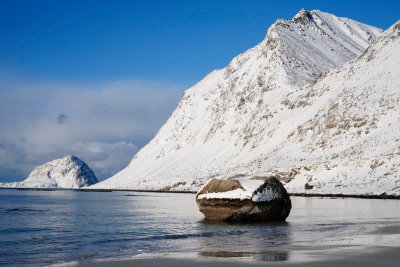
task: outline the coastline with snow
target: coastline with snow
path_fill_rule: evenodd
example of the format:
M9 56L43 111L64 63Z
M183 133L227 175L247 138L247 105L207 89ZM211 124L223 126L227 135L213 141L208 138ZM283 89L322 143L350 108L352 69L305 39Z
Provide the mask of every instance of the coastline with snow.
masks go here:
M59 188L46 188L12 187L1 187L0 185L0 190L12 190L43 191L65 191L88 192L127 192L150 193L159 193L182 194L191 194L196 195L199 191L187 191L153 190L146 190L124 189L101 189L81 188L77 189ZM328 194L318 193L312 193L305 190L297 192L288 192L289 196L308 197L336 198L349 198L372 199L400 199L400 195L388 195L384 193L379 195L371 194L334 194L326 193Z

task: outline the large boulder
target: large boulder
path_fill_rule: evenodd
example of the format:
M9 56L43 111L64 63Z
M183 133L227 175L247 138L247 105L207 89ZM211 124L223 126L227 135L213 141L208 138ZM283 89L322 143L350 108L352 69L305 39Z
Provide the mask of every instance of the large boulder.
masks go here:
M205 215L205 220L220 221L284 221L289 215L291 208L291 202L290 197L281 182L276 178L272 176L270 177L244 177L225 180L213 179L208 183L197 193L196 200L201 212Z

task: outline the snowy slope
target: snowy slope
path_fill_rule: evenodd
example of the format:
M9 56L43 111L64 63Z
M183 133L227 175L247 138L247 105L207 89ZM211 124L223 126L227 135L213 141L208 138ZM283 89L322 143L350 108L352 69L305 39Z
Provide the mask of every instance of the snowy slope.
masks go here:
M211 178L226 178L240 174L250 175L271 172L279 172L283 180L288 181L293 177L292 170L301 159L295 149L290 150L291 154L279 153L288 147L288 136L300 126L308 122L318 109L308 106L309 112L304 112L303 107L293 108L292 104L320 74L340 66L361 54L382 30L345 18L339 18L333 15L316 10L310 12L303 9L294 18L286 20L278 20L270 27L264 40L257 46L234 58L226 68L214 71L193 87L186 91L173 114L151 142L137 153L129 165L123 171L93 187L98 188L123 188L153 190L157 189L172 190L196 190ZM298 150L302 148L299 144L294 143ZM290 187L295 191L299 187Z
M400 40L400 22L397 22L381 36L359 57L343 67L328 73L299 95L293 94L292 99L286 103L297 112L308 114L308 120L300 125L288 135L287 140L281 143L277 148L280 154L275 156L275 161L284 161L285 155L294 153L304 161L290 159L294 167L298 172L294 180L286 185L289 191L299 192L306 181L317 186L309 193L321 193L330 192L334 193L378 195L384 193L392 195L400 195L400 178L399 174L400 160Z
M74 156L66 156L66 157L48 162L35 168L24 181L20 182L0 184L0 187L13 187L36 188L78 188L95 184L98 180L93 172L85 162Z

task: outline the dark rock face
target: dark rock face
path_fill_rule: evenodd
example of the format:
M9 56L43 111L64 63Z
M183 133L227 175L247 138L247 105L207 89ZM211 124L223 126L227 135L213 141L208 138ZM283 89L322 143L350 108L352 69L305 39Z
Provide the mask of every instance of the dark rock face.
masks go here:
M245 221L284 221L288 216L291 209L291 202L290 197L280 181L274 177L254 177L249 180L262 180L261 184L257 189L252 192L251 197L243 199L232 197L228 198L220 197L202 197L200 196L209 193L218 193L227 192L239 189L246 191L247 189L240 183L240 179L236 180L223 180L213 179L197 194L196 199L197 204L204 215L206 220L217 221L230 221L234 222Z
M304 187L304 189L309 190L309 189L313 189L313 186L307 183L306 183Z

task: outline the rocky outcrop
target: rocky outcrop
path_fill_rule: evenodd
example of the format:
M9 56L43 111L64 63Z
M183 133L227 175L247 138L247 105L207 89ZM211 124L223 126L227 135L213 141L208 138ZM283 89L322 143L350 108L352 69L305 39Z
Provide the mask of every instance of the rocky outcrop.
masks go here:
M270 177L244 177L233 180L223 180L213 179L204 187L199 191L196 197L197 204L204 215L206 220L219 221L284 221L289 215L291 208L291 201L287 192L280 181L276 178L272 176Z
M13 187L36 188L79 188L95 184L98 181L94 173L91 169L85 162L74 156L67 156L60 159L57 159L36 167L29 175L25 181L5 184L1 184L2 187Z

